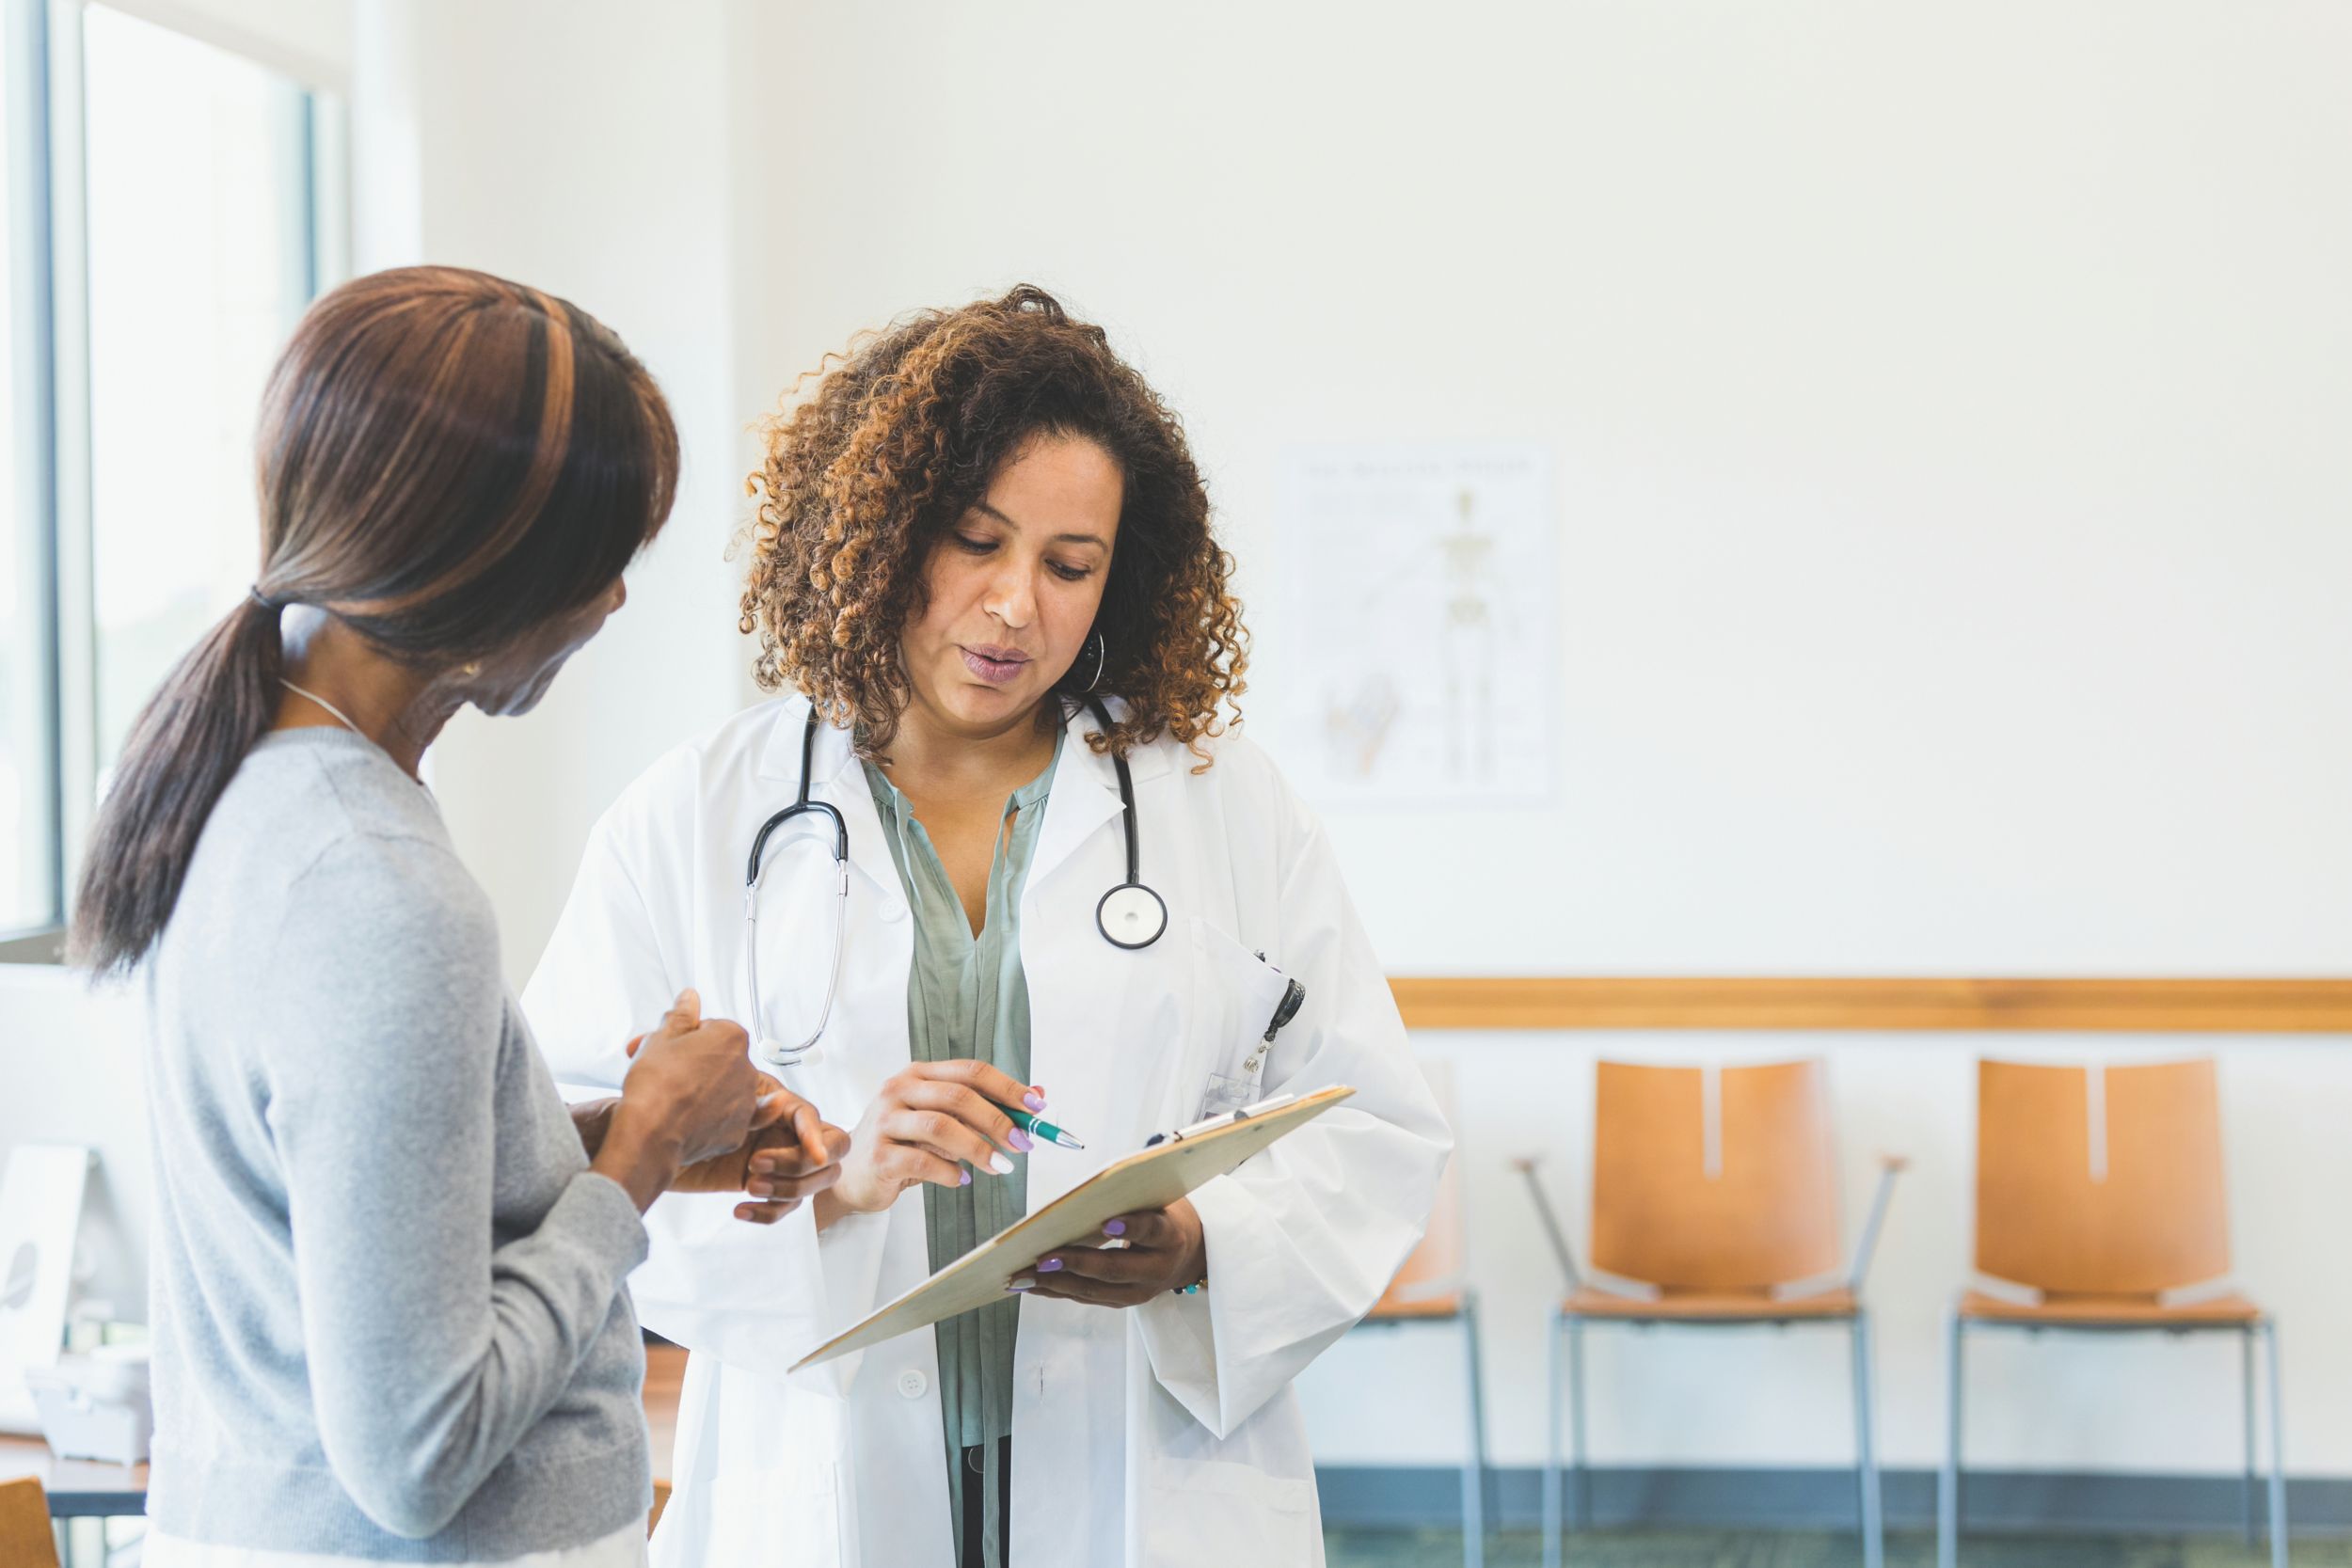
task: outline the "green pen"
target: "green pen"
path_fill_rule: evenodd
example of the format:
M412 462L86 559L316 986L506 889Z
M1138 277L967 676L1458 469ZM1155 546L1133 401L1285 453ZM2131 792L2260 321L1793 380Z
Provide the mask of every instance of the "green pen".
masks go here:
M1084 1149L1084 1144L1067 1132L1023 1109L1000 1106L1014 1124L1036 1138L1049 1142L1059 1147L1075 1149Z

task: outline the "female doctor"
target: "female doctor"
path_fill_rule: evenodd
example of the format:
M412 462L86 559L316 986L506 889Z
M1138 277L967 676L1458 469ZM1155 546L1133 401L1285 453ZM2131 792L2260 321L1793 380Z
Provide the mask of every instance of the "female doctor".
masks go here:
M1029 287L863 339L770 434L741 626L759 635L761 685L793 689L658 761L604 816L524 1006L560 1080L616 1083L615 1018L652 1019L686 985L749 1029L765 1066L853 1132L836 1187L771 1228L727 1196L665 1196L647 1215L654 1253L631 1283L644 1323L690 1348L671 1499L652 1548L656 1564L963 1568L1320 1563L1320 1511L1293 1378L1369 1308L1421 1234L1449 1144L1326 837L1265 756L1224 727L1220 705L1243 689L1244 637L1202 486L1174 416L1095 328ZM1104 1242L1041 1258L1002 1303L790 1377L800 1355L1157 1132L1265 1098L1338 1084L1357 1096L1184 1201L1110 1223ZM1033 1146L1005 1107L1039 1108L1086 1148ZM1293 980L1304 1004L1276 1031Z

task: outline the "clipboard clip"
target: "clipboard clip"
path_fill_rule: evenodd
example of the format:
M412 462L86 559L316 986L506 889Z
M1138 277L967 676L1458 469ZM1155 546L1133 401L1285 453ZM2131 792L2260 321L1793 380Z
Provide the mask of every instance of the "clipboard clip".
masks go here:
M1180 1143L1189 1137L1195 1137L1216 1130L1245 1122L1254 1116L1276 1110L1295 1101L1296 1094L1285 1092L1227 1113L1209 1117L1168 1133L1153 1133L1143 1146L1148 1148L1166 1143Z

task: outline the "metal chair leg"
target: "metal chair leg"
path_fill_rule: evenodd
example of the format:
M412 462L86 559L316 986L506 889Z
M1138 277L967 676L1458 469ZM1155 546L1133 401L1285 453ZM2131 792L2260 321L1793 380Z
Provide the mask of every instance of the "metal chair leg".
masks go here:
M1566 1321L1564 1316L1555 1315L1549 1338L1548 1364L1549 1380L1547 1456L1542 1478L1541 1501L1543 1546L1542 1557L1543 1568L1561 1568L1562 1520L1561 1515L1561 1492L1562 1341Z
M1568 1319L1568 1385L1570 1406L1571 1459L1574 1485L1574 1524L1578 1529L1594 1529L1596 1523L1592 1500L1586 1438L1584 1363L1583 1350L1585 1323L1581 1318Z
M2271 1469L2269 1484L2270 1552L2273 1568L2288 1568L2288 1538L2283 1460L2283 1427L2280 1396L2281 1386L2278 1328L2274 1320L2264 1319L2260 1328L2266 1341L2269 1408L2271 1430Z
M1459 1316L1466 1345L1470 1437L1463 1480L1464 1568L1484 1568L1486 1450L1480 1341L1474 1291L1464 1291Z
M2243 1536L2247 1545L2254 1545L2258 1536L2257 1513L2255 1500L2257 1481L2257 1416L2255 1346L2255 1332L2250 1325L2240 1332L2242 1358L2242 1395L2244 1424L2244 1468L2241 1492Z
M1945 1459L1939 1480L1937 1568L1956 1568L1960 1497L1963 1422L1963 1321L1955 1307L1947 1323L1947 1436Z
M1879 1472L1875 1456L1873 1425L1874 1397L1869 1333L1867 1312L1858 1307L1850 1323L1853 1358L1853 1387L1855 1403L1858 1503L1858 1524L1862 1541L1865 1568L1883 1568L1883 1541Z

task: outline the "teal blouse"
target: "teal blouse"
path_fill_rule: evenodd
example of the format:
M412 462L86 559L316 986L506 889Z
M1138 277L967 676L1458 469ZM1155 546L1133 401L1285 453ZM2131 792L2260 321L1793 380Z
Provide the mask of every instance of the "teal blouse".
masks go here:
M1021 1083L1029 1082L1031 1039L1028 993L1020 953L1020 903L1060 747L1058 735L1054 762L1009 799L989 878L983 927L976 937L929 834L898 787L870 761L865 765L869 787L912 911L914 939L908 998L911 1053L916 1062L978 1058ZM966 1485L983 1487L983 1561L960 1568L1001 1568L1006 1555L998 1439L1009 1436L1019 1300L1008 1299L943 1322L935 1327L951 1513L960 1545ZM1025 1214L1027 1163L1016 1159L1013 1174L999 1177L977 1169L970 1184L954 1191L927 1183L923 1189L930 1266L940 1268ZM984 1451L981 1470L968 1470L961 1450L977 1446Z

